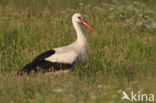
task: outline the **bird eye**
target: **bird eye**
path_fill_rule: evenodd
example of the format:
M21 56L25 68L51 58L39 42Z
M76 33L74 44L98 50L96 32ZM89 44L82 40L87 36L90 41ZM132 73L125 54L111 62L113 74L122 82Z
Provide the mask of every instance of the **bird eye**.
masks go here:
M77 18L81 19L81 17L79 17Z

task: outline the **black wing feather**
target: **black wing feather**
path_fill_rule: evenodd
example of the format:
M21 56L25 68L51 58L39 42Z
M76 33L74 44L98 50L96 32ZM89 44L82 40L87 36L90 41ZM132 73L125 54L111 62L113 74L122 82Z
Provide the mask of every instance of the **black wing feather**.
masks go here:
M27 64L23 67L24 68L20 70L16 73L19 74L23 74L25 72L28 74L34 69L35 72L37 72L37 66L43 64L44 59L54 54L55 54L55 50L50 50L46 51L37 56L33 61ZM49 67L49 62L48 65ZM46 63L45 65L47 65Z
M42 53L38 56L31 62L27 64L22 68L24 69L19 70L17 73L17 74L22 75L24 73L30 74L33 69L36 74L39 70L38 71L38 67L42 69L42 72L47 72L52 70L49 68L53 68L52 71L57 71L61 69L69 69L75 62L72 64L65 63L61 63L46 61L45 58L46 58L54 54L55 54L55 50L50 50L46 51Z
M53 54L55 54L55 50L49 50L47 51L46 51L42 53L33 60L32 62L34 62L42 60L52 55Z

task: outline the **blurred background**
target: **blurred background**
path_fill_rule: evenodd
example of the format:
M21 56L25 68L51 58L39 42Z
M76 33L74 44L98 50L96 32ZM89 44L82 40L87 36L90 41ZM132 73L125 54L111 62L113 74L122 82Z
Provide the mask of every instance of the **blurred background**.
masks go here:
M121 101L123 89L130 95L131 91L149 94L156 94L156 41L156 0L86 0L88 1L82 0L0 0L0 103L44 103L59 102L86 103L131 103L126 100ZM17 76L16 72L40 53L53 48L67 45L76 40L76 33L72 25L71 18L75 12L81 13L87 21L98 33L98 35L94 35L88 30L82 27L83 31L87 38L90 46L89 51L90 55L88 61L76 67L74 71L70 73L56 76L54 74L48 75L44 75L40 74L28 76Z

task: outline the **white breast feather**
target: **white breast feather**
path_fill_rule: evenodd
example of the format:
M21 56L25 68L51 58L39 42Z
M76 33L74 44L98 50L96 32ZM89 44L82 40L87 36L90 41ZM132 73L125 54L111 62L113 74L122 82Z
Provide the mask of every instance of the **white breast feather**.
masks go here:
M52 62L63 63L67 63L71 64L77 59L78 55L76 52L77 51L72 50L64 51L60 52L59 50L57 51L56 49L56 53L53 55L45 59L46 60Z

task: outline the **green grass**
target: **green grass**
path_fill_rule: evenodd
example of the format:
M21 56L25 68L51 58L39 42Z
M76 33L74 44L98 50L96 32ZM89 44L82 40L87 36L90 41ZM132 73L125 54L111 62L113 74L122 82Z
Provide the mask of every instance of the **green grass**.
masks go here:
M142 90L142 93L152 93L156 95L156 41L156 5L155 0L142 0L138 1L132 0L112 0L114 1L106 0L89 0L85 1L77 0L0 0L0 103L55 103L122 103L132 103L125 100L121 102L122 90L130 93L133 89L136 93ZM71 16L76 12L81 13L88 22L98 33L98 35L93 35L90 31L83 27L82 28L88 40L90 48L90 53L89 60L77 66L73 72L67 74L57 75L52 74L44 75L41 74L28 76L19 76L15 73L27 63L40 53L53 48L66 45L76 40L76 34L71 22Z

